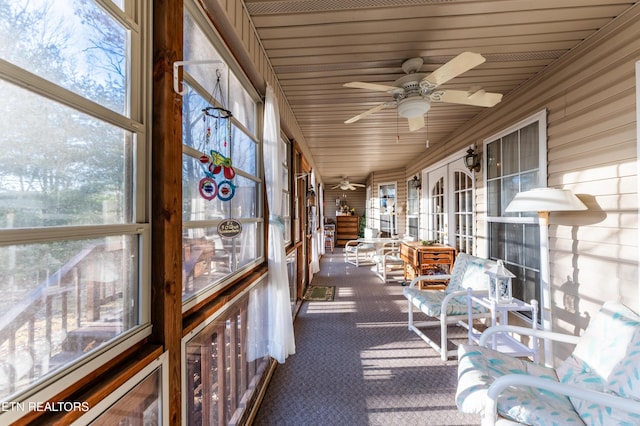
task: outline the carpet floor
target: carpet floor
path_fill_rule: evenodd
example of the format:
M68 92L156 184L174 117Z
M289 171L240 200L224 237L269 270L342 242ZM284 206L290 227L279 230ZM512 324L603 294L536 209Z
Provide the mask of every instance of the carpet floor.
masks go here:
M457 376L457 362L453 359L446 362L441 361L438 354L407 328L407 301L402 295L402 287L395 283L383 284L369 266L356 267L343 261L342 251L338 249L334 254L327 254L322 257L319 272L314 277L311 285L336 286L334 302L304 301L295 322L296 353L277 366L253 425L259 426L364 425L480 425L479 416L461 414L457 411L454 399ZM467 331L452 326L453 338L463 342Z

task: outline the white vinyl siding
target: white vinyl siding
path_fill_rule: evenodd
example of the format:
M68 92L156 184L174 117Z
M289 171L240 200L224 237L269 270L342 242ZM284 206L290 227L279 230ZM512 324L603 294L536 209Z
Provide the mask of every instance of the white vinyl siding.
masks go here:
M542 109L547 110L547 186L570 189L582 199L589 208L587 212L551 213L549 231L551 301L553 329L574 332L582 330L604 301L617 298L632 308L639 310L638 251L637 231L638 227L636 97L635 63L640 55L640 45L634 41L640 39L637 11L617 18L616 23L601 30L597 37L587 40L548 68L545 72L504 97L501 103L482 112L445 142L450 147L446 152L436 153L412 164L409 173L423 169L455 150L464 148L470 140L481 141ZM476 224L479 255L486 256L488 248L485 222L487 211L484 169L476 175Z

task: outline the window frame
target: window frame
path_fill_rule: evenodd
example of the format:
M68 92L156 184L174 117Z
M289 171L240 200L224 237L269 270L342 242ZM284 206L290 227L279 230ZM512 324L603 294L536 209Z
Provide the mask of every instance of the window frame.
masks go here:
M285 229L284 230L284 242L286 247L293 243L293 234L292 229L293 223L292 212L293 192L291 187L292 175L293 171L292 166L292 143L284 135L280 135L280 141L279 143L284 145L283 149L285 150L285 158L282 165L283 169L286 170L286 180L284 183L282 198L283 204L286 199L286 206L289 208L283 209L282 215Z
M239 130L256 144L255 176L235 168L236 175L253 181L256 185L256 218L242 218L236 219L243 224L254 224L258 226L255 242L257 257L222 278L211 283L202 289L182 300L182 313L186 312L233 283L245 272L263 263L266 259L264 239L265 213L263 179L264 171L262 145L262 118L264 106L260 97L218 34L211 26L200 6L195 4L191 1L184 1L184 13L189 15L194 23L202 33L210 45L224 62L221 66L225 69L226 74L223 78L226 90L224 97L227 101L231 98L230 78L231 74L236 78L242 87L255 103L256 133L254 134L234 116L230 118L232 125ZM183 82L204 99L212 98L208 90L183 68ZM198 228L205 228L216 227L221 220L196 220L194 221L182 221L183 230ZM182 154L198 160L203 153L182 143ZM211 99L210 104L214 106L224 107L216 99Z
M414 237L418 240L420 233L420 195L421 191L412 180L407 180L406 183L407 183L406 218L406 235ZM417 225L415 229L415 235L411 233L410 219L417 219ZM410 207L413 201L416 205L416 209L414 212ZM416 197L412 197L412 193L414 193Z
M169 391L169 372L168 353L164 352L157 358L146 365L138 372L115 390L107 395L95 405L91 406L89 410L74 422L74 424L88 424L96 420L99 420L100 416L106 412L151 375L159 371L160 375L159 401L161 406L159 410L161 417L159 424L164 425L169 425Z
M43 375L32 384L10 395L12 401L24 403L39 403L50 400L85 377L89 373L95 371L151 335L151 225L149 219L149 208L151 196L149 158L151 139L150 125L152 114L152 48L147 29L151 27L152 17L151 5L146 2L125 2L125 12L111 1L96 1L96 6L101 8L129 32L127 55L127 109L121 114L29 71L0 58L0 78L38 96L60 104L131 133L134 140L134 148L132 162L134 170L131 191L133 215L130 223L99 225L46 226L30 228L0 229L0 246L40 244L115 236L136 236L138 241L137 285L135 289L138 300L138 325L118 334L107 343L74 359L52 373ZM5 411L0 414L0 421L9 423L19 419L29 412Z
M188 347L191 341L196 338L213 324L226 324L229 319L229 315L233 313L242 303L247 304L253 290L267 285L267 275L262 275L250 285L237 294L220 309L200 323L181 338L181 361L180 365L182 381L181 386L183 390L181 393L181 412L182 424L188 424L189 395L188 388L190 386L188 370ZM243 371L243 366L238 365L238 362L231 361L230 363L226 355L224 359L214 358L212 362L218 366L222 365L231 369L235 367L234 371L229 372L231 375L236 374L238 370ZM266 372L270 357L257 358L252 362L261 364L253 380L260 380ZM242 354L244 359L246 359L247 338L240 342L243 346ZM240 406L243 404L235 404L233 416L247 407ZM255 386L250 385L247 389L243 389L243 392L255 391ZM227 397L225 390L219 393L223 398ZM246 313L248 309L245 305L242 309ZM246 331L247 323L241 325ZM241 331L239 335L247 335ZM206 366L200 367L204 370Z
M495 134L488 137L483 140L484 163L483 168L484 200L487 213L485 224L486 246L486 252L488 256L491 251L492 237L490 230L492 224L517 225L534 225L539 228L538 216L534 214L527 215L489 216L489 199L488 182L493 179L488 178L488 145L502 138L537 122L538 126L538 178L537 187L546 187L547 183L547 110L543 109ZM539 278L535 285L540 288L536 296L541 306L545 306L544 301L550 301L551 296L549 288L541 288L541 283ZM541 315L539 321L550 324L549 312L541 311ZM519 253L523 256L524 246L519 246ZM504 208L512 200L505 200ZM495 178L501 179L502 175Z

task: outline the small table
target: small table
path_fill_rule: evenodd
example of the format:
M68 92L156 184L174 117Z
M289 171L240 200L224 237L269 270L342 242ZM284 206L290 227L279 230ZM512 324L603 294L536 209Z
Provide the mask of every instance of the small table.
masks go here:
M479 342L480 334L473 329L472 322L472 307L474 303L484 307L491 311L491 326L499 325L508 325L508 316L509 312L522 311L528 311L532 312L531 328L535 329L537 324L538 302L533 298L529 304L513 297L511 304L499 304L493 299L491 299L486 295L479 296L472 293L472 289L468 289L468 310L469 326L468 338L470 344ZM491 338L489 347L495 350L517 357L527 357L532 356L534 362L538 363L537 337L532 336L532 347L528 347L507 333L496 333Z
M398 243L400 239L393 237L394 238L384 237L385 238L377 237L375 238L359 238L354 240L350 240L345 243L344 248L345 262L358 266L369 264L374 264L372 258L381 248L390 243ZM362 261L360 258L360 254L368 255L371 259Z
M423 245L420 240L415 242L402 242L400 249L400 257L405 262L404 271L404 277L405 281L409 281L420 275L447 275L451 273L454 265L457 250L453 247L439 244L427 245ZM432 280L424 284L421 281L419 288L444 289L448 282L448 277L438 281Z

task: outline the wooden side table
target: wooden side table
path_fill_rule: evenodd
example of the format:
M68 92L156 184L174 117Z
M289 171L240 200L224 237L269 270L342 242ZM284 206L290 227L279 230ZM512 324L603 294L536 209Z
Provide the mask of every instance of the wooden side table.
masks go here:
M424 245L419 241L415 242L402 242L400 249L400 256L404 263L404 277L405 281L410 280L421 275L427 275L450 274L456 257L456 248L440 244ZM440 281L431 281L427 284L420 283L420 288L444 288L448 282L448 278Z

